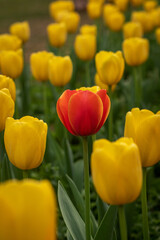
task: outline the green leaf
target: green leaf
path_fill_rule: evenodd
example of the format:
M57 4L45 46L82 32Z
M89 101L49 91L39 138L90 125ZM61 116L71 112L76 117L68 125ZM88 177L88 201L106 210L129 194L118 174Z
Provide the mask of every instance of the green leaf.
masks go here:
M73 240L73 239L69 231L67 229L67 240Z
M110 206L107 211L98 229L95 237L94 240L100 240L104 239L104 235L106 240L112 240L113 236L113 234L115 222L117 215L117 206Z
M58 200L61 212L65 223L71 235L74 240L85 240L85 226L84 222L68 196L61 183L59 181L58 186Z

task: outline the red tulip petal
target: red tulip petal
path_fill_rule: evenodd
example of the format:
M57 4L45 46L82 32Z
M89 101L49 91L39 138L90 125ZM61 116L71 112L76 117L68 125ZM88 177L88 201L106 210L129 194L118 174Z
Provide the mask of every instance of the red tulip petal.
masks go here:
M58 117L59 115L59 118L63 124L71 134L76 135L76 134L72 128L72 127L69 121L68 114L68 104L71 96L75 94L78 91L74 90L66 90L60 97L57 102L57 106L56 106Z
M101 127L102 127L106 120L108 116L110 109L110 107L111 103L110 105L110 99L108 95L106 94L106 90L102 89L101 90L97 92L97 95L101 98L103 105L103 113L102 118L97 128L97 130L98 132Z
M80 91L75 94L71 96L68 106L68 112L69 120L71 124L72 128L77 134L78 135L82 136L86 136L97 133L96 132L97 126L98 126L101 120L103 112L103 104L100 97L96 94L92 92L88 91Z

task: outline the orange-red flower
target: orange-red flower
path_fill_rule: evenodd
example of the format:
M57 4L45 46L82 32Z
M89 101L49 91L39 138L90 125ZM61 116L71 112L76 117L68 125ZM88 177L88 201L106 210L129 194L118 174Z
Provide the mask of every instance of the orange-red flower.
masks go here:
M110 100L107 94L106 95L106 90L100 88L96 86L91 88L81 88L77 90L66 90L60 97L57 102L57 112L60 119L63 124L71 134L81 136L86 136L94 134L98 132L103 125L106 120L109 113L110 107Z

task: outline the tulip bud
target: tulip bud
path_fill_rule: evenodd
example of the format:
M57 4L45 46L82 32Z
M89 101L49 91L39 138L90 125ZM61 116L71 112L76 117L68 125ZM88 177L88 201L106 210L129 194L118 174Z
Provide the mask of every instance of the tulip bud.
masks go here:
M95 57L96 64L96 68L99 76L102 82L110 86L114 85L118 83L122 77L124 70L124 60L121 51L117 51L115 54L114 52L100 51L100 52L96 54L96 59Z
M0 34L0 51L5 50L12 50L14 51L20 48L22 44L21 38L20 40L17 36L16 36L8 34Z
M160 28L157 28L155 32L157 43L160 44Z
M128 23L124 24L123 29L123 35L125 39L130 38L137 37L141 37L143 36L143 32L142 25L138 22L126 22Z
M152 166L158 162L159 162L160 158L160 150L159 146L160 132L160 111L156 114L150 111L145 109L141 110L137 108L133 108L131 111L127 113L126 117L124 135L127 137L132 137L134 141L138 146L140 153L142 165L143 167L147 167Z
M97 192L104 202L114 205L121 205L125 204L130 203L136 200L140 193L142 185L142 171L140 158L139 151L137 146L132 139L128 138L121 138L114 142L103 139L95 141L93 145L93 151L91 157L91 169L93 181Z
M0 90L4 88L7 88L9 91L13 100L14 101L15 101L16 95L16 87L14 81L10 78L6 76L2 75L0 75Z
M30 36L30 29L29 25L27 21L23 21L25 22L19 22L13 23L10 27L10 33L17 36L18 37L24 42L28 41L28 40Z
M80 20L80 15L76 12L71 12L65 11L64 13L64 10L62 14L60 11L61 17L59 14L57 17L59 22L64 22L66 26L68 32L71 33L75 33L77 30Z
M147 12L151 11L156 8L157 4L157 2L153 0L148 0L144 2L144 7L145 11L149 11Z
M83 34L86 35L84 34L91 35L89 34L96 36L97 34L97 29L96 25L90 25L84 24L86 25L82 25L80 29L80 32L83 36Z
M120 11L126 11L126 10L128 6L128 0L114 0L115 4L118 8Z
M155 22L154 24L154 19L152 14L148 12L140 11L138 12L133 12L131 17L132 19L132 21L137 22L138 22L142 25L143 31L144 32L149 32L153 30L154 26Z
M96 37L92 35L86 35L88 34L84 35L80 34L78 36L77 34L75 41L74 46L76 54L81 60L85 60L84 61L93 59L96 52Z
M1 214L0 223L0 239L7 240L44 240L48 239L56 240L56 200L54 192L52 186L48 180L39 181L28 179L21 181L8 181L0 184L0 210Z
M86 136L94 134L98 132L103 125L106 120L109 113L110 107L110 100L104 89L100 90L99 86L88 88L82 88L75 90L66 90L60 97L57 102L57 113L60 119L63 124L71 134L79 136Z
M56 19L57 15L60 11L74 11L74 2L72 1L55 1L51 3L50 2L49 8L50 14L53 19Z
M5 124L7 117L12 117L14 114L14 109L15 105L13 100L8 89L6 88L2 88L4 89L0 89L0 117L1 115L0 120L0 132L5 128Z
M53 24L49 24L47 28L47 31L50 44L54 47L60 47L64 45L67 39L67 32L66 25L63 23L51 23Z
M55 56L51 58L49 62L48 73L50 82L55 86L59 86L60 87L64 86L70 81L72 76L73 68L72 62L69 56L62 57L60 56Z
M142 64L148 59L149 53L149 41L147 39L137 38L130 38L123 41L123 51L125 59L128 65L133 66L137 66Z
M23 54L22 49L20 49L16 51L2 51L0 54L0 66L2 74L10 77L14 79L18 78L21 74L23 70Z
M113 13L118 12L118 7L116 5L110 4L106 4L103 9L103 16L105 24L108 25L108 19L109 15Z
M5 127L4 140L6 151L10 162L18 168L25 170L28 169L32 169L37 167L42 163L44 155L46 144L47 128L47 124L42 121L35 118L28 116L26 116L18 120L14 120L13 118L7 118Z
M32 74L36 80L43 82L44 81L48 81L49 77L48 76L48 69L49 61L54 55L55 54L45 51L39 51L41 52L33 53L31 54L30 59L31 70Z
M107 21L107 25L109 28L111 30L115 32L117 32L121 30L123 26L125 19L125 18L124 14L118 11L116 12L115 12L111 14L108 15Z
M89 2L87 5L87 12L90 18L92 19L96 19L100 17L101 16L102 8L102 4L99 2Z
M106 89L107 93L108 92L109 86L101 81L101 80L98 74L96 72L95 77L95 84L102 89ZM112 84L111 90L114 91L116 87L116 84L114 84L113 86Z

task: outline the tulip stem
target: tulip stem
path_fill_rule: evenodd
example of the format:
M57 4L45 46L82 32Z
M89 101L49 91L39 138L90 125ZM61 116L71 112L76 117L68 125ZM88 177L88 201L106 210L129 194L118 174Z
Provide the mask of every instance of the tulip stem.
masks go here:
M48 122L48 111L47 96L47 84L48 83L44 82L43 89L43 95L44 109L44 119L47 124Z
M110 112L108 118L109 122L108 137L110 141L112 141L113 135L113 110L111 105ZM110 98L111 103L112 101L112 91L110 85L109 87L108 94Z
M83 150L84 166L84 174L85 190L85 222L86 236L86 240L90 240L91 238L91 234L90 217L90 190L89 173L89 168L88 151L88 144L87 137L83 137L82 139L83 143Z
M86 80L86 84L85 82L86 87L91 87L91 83L90 74L90 61L86 61L85 64L85 68Z
M143 228L143 238L144 240L148 240L150 239L149 235L149 231L148 216L147 200L146 184L147 169L145 168L143 168L143 183L141 195L142 210L142 214Z
M121 240L127 240L127 229L126 220L125 216L124 205L119 205L118 209L119 217L120 231L121 236Z
M136 107L140 107L141 99L142 92L141 85L141 79L138 69L139 71L138 67L134 67L133 69L134 81L134 103Z

